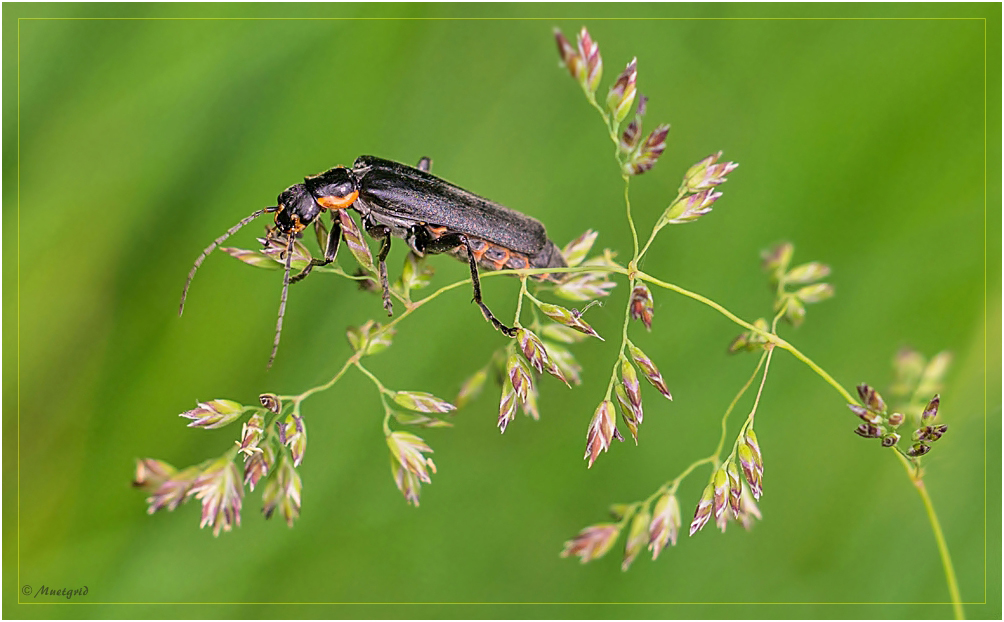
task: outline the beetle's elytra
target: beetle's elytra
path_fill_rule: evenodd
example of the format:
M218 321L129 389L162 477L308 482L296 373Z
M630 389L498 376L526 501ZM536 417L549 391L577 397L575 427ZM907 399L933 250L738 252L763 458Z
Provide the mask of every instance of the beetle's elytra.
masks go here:
M486 319L510 337L515 331L500 322L482 301L477 265L491 270L565 267L564 258L539 221L474 194L429 173L431 160L423 157L417 168L372 156L359 156L351 168L340 166L304 179L304 183L291 186L278 195L277 205L253 213L215 240L198 258L189 274L183 293L179 313L183 310L188 288L196 271L208 254L233 233L264 213L274 213L276 226L268 232L268 240L286 245L284 278L275 338L269 367L274 359L278 347L289 284L304 279L316 265L327 265L334 260L341 236L341 225L336 210L352 209L358 212L367 235L382 242L377 258L385 310L392 315L392 305L386 263L392 237L402 238L417 255L448 253L470 264L474 297ZM326 210L332 217L323 259L314 259L297 275L290 277L293 241Z

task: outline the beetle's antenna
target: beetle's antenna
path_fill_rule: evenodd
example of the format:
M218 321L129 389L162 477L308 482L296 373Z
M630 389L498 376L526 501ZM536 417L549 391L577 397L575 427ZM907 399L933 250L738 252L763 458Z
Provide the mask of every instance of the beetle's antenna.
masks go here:
M270 370L276 356L279 344L290 281L293 245L295 237L289 233L286 250L284 277L280 305L273 347L267 367Z
M240 221L211 243L198 257L188 275L183 291L179 307L179 317L183 313L185 302L190 285L198 268L199 268L207 256L220 244L244 226L263 214L278 211L279 206L272 206L257 211Z

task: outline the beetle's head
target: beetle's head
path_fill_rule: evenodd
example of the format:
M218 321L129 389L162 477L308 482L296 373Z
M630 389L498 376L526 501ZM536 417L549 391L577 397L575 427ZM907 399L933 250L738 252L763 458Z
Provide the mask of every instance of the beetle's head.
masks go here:
M321 173L305 178L305 184L307 189L320 206L329 209L342 209L350 207L356 200L359 194L357 180L349 169L342 167L337 167Z
M278 231L284 234L294 234L298 233L311 224L322 210L303 184L296 184L286 189L277 197L278 209L275 217L275 221Z

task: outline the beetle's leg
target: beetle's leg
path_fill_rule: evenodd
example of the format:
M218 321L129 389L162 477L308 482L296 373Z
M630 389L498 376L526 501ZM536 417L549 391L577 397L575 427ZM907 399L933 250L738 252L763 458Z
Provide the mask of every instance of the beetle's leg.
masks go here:
M498 320L483 301L481 291L479 275L477 265L477 259L471 244L466 235L459 233L447 233L429 243L426 247L426 251L434 254L449 251L463 245L467 252L473 287L473 302L477 303L486 319L497 329L510 337L515 337L516 330L505 325Z
M327 242L325 250L325 263L330 263L335 260L341 237L341 222L336 218L334 213L331 214L332 225Z
M268 362L267 369L270 369L275 359L280 340L281 333L286 305L291 268L291 264L294 240L294 235L289 235L287 241L285 255L284 278L276 329L272 351Z
M432 162L431 158L427 157L422 157L419 161L417 167L420 170L424 172L430 172L431 168Z
M431 237L425 225L414 225L408 228L408 232L406 236L406 242L418 257L424 257L428 245L431 241Z
M429 235L429 229L424 225L412 225L408 230L405 240L418 257L426 257L426 251L433 242L433 237ZM441 253L444 251L436 251Z
M477 261L472 248L466 236L462 236L467 251L474 293L473 301L477 303L485 317L489 321L499 330L509 337L514 337L516 333L516 329L508 327L503 324L495 317L487 306L482 300L479 275L477 265Z
M332 214L332 227L328 234L324 254L324 260L312 258L310 262L302 271L291 278L289 283L297 283L306 277L312 270L316 266L324 266L333 262L335 258L339 245L341 234L341 226L339 221L334 218L334 214Z
M383 305L389 316L393 316L393 305L391 297L386 262L386 258L389 252L391 244L391 237L388 233L382 240L382 244L378 257L378 267L383 300Z
M363 224L366 231L373 238L381 241L381 248L377 256L379 277L382 290L383 301L383 305L389 316L393 316L393 305L390 290L386 264L386 258L389 252L391 243L391 231L389 227L375 222L368 215L363 218Z

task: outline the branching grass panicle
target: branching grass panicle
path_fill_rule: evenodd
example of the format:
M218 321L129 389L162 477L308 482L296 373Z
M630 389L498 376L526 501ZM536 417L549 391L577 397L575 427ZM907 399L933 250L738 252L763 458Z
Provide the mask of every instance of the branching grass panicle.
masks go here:
M598 401L593 413L580 413L586 434L584 458L588 467L625 437L618 428L618 417L636 445L644 439L645 393L671 402L669 383L645 348L645 334L658 327L652 288L686 296L733 321L742 330L727 347L731 353L756 355L750 376L723 410L717 444L681 471L658 484L646 499L610 506L611 521L591 524L566 543L561 554L592 562L610 552L623 535L621 566L626 571L645 548L656 560L668 546L676 546L684 523L681 503L694 508L688 532L691 537L712 521L723 533L733 520L748 530L761 513L757 503L765 491L764 455L754 427L775 354L782 349L797 358L837 391L860 423L853 431L897 458L920 494L937 543L956 617L962 618L961 599L945 540L923 479L923 458L945 435L939 391L951 357L945 352L929 360L909 349L897 354L890 403L868 383L851 392L777 332L782 322L796 328L804 323L809 307L833 297L835 288L824 281L831 267L815 261L793 265L794 247L786 242L763 253L762 265L775 298L772 310L763 317L747 322L711 299L640 270L639 263L666 227L693 223L708 215L723 195L721 188L738 166L717 151L686 170L676 191L641 237L630 200L630 179L653 170L666 148L669 124L657 124L645 134L646 97L638 93L637 59L630 60L614 80L602 102L597 97L604 70L599 47L584 27L573 45L560 31L554 31L561 61L598 114L611 141L613 158L623 181L625 218L633 241L629 259L621 263L610 249L593 252L597 232L587 231L561 249L567 267L485 273L482 278L516 274L520 281L512 334L466 381L452 402L425 392L390 388L365 365L365 360L390 348L399 325L442 294L472 282L466 278L420 296L431 282L433 267L411 252L390 291L405 310L384 324L371 320L346 332L353 352L328 381L293 395L262 394L256 405L215 398L181 414L190 427L214 429L241 422L241 433L221 455L180 470L160 460L144 459L137 462L135 485L148 493L148 511L173 510L193 496L202 503L201 525L218 534L239 525L245 492L262 487L262 512L267 519L277 511L291 527L300 514L303 482L298 471L307 453L307 423L301 406L313 395L333 388L348 372L369 378L383 408L382 427L386 439L392 479L408 503L419 505L422 484L429 485L436 470L427 441L412 431L451 427L444 415L472 403L494 377L500 381L498 427L502 433L517 420L517 410L536 421L541 415L538 386L548 375L569 386L581 385L581 368L574 355L575 344L594 338L611 342L611 367L606 390L595 389ZM342 237L359 268L353 275L334 263L313 268L374 287L381 281L370 248L347 211L341 210ZM299 270L312 263L312 252L298 240L290 247L264 241L264 249L219 249L253 267L279 269L289 262ZM627 300L620 334L601 336L588 321L588 309L611 294L619 279L626 281ZM707 482L699 499L679 499L680 484L691 476ZM322 253L327 233L320 224L315 230ZM735 430L732 412L746 412Z

